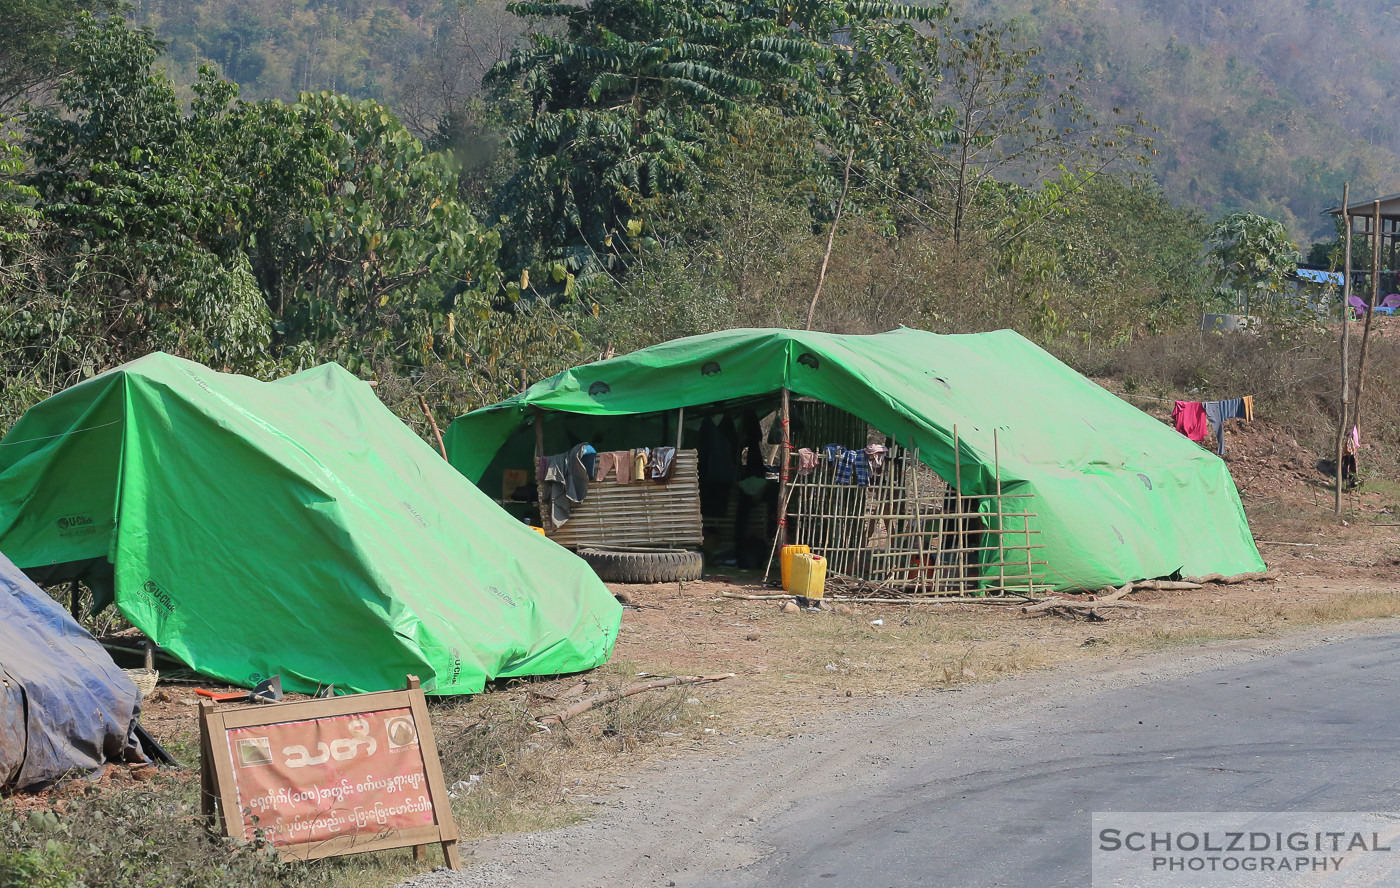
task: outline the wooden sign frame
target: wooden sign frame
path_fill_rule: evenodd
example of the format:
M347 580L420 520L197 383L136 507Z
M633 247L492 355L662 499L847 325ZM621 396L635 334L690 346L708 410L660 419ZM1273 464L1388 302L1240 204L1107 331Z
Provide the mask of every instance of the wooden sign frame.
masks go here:
M378 830L368 833L346 833L314 842L275 845L286 859L306 861L347 854L413 847L416 860L426 860L426 845L440 843L448 868L462 869L457 846L459 835L452 813L424 695L416 676L408 676L407 690L368 693L313 700L217 709L211 700L201 701L199 722L201 751L201 810L204 815L218 818L219 827L226 836L244 838L245 821L235 782L233 757L225 737L228 730L323 718L331 718L392 709L409 709L413 716L435 825L403 830Z

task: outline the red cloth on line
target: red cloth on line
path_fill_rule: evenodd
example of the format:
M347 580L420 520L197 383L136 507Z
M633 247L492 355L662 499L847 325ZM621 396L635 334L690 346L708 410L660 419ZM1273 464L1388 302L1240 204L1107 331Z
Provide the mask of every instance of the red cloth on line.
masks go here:
M1202 402L1176 401L1172 413L1173 423L1177 431L1194 441L1199 442L1204 440L1208 431L1208 421Z

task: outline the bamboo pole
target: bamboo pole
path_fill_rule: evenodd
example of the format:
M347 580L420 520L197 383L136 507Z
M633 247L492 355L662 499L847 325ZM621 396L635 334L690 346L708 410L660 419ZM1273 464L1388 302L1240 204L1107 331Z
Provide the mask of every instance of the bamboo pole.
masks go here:
M915 588L921 591L925 590L930 571L929 556L922 513L922 501L919 480L920 449L915 447L909 469L912 474L910 488L913 505L914 525L918 548L918 569L915 575ZM937 578L935 573L935 584Z
M1361 423L1361 410L1365 367L1372 321L1379 300L1381 243L1381 203L1376 199L1373 203L1372 240L1372 265L1371 292L1368 310L1364 322L1359 352L1352 411L1353 420L1350 424L1359 430Z
M774 559L778 551L778 542L781 536L780 532L775 533L773 546L770 552L770 557L766 567L763 581L765 585L768 583ZM793 488L789 487L784 497L780 498L780 509L785 513L788 505L787 498L791 496Z
M1352 223L1349 208L1349 182L1344 187L1342 213L1344 221L1344 278L1341 305L1341 390L1338 423L1335 445L1335 477L1334 514L1341 514L1342 486L1342 462L1343 440L1348 425L1349 365L1349 326L1352 261L1351 255Z
M785 502L788 487L791 452L790 423L790 391L785 385L781 390L780 416L781 428L781 452L779 486L779 502ZM785 507L778 518L777 536L779 540L778 547L787 544L787 515Z
M964 554L978 552L987 552L994 551L998 548L994 546L975 546L971 547L964 547L946 548L938 551L949 554ZM1009 551L1020 551L1027 547L1018 545L1003 547ZM1030 547L1032 549L1042 549L1046 547L1042 544L1037 544Z
M539 463L545 456L544 431L543 427L544 419L544 412L537 406L534 411L535 464L531 466L530 477L535 478L537 489L537 501L540 512L541 528L548 528L552 526L550 511L544 497L545 487L540 478Z
M427 419L431 429L435 437L439 452L444 460L448 459L443 440L439 427L435 420L423 395L419 393L418 398L420 408Z
M955 427L955 445L954 456L957 485L956 495L957 499L957 506L955 522L955 539L958 549L967 548L970 523L966 517L968 506L962 490L960 459L961 455L960 438ZM967 558L959 558L956 570L960 577L967 574ZM958 553L964 555L967 553Z
M998 568L998 588L1005 588L1005 569L1002 563L1005 558L1004 549L1001 545L1002 539L1001 533L1004 525L1001 480L999 462L999 439L998 430L994 429L993 433L997 520L997 538L999 552L998 557L999 561Z

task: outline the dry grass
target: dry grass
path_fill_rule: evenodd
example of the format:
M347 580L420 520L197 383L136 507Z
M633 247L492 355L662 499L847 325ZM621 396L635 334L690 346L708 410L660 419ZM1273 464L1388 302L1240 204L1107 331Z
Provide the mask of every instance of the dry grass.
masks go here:
M586 816L586 802L608 782L600 777L624 769L631 759L657 750L702 739L715 708L698 702L710 693L705 688L685 686L641 694L601 705L563 724L544 729L535 718L562 709L579 697L556 701L551 699L579 683L582 679L564 679L548 682L514 682L468 700L439 703L431 711L446 780L453 795L453 812L464 839L509 832L557 828ZM615 662L588 677L587 695L607 694L640 680L629 663Z

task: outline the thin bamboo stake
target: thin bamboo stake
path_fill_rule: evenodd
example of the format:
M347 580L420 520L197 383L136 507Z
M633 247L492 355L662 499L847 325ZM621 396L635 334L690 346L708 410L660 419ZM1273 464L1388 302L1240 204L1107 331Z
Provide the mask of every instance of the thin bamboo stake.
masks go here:
M427 419L431 429L435 437L439 452L444 460L448 459L443 440L439 427L434 418L423 395L419 394L418 399L421 410Z
M1349 182L1344 187L1342 214L1344 221L1344 278L1341 305L1341 390L1338 423L1335 445L1335 480L1334 513L1341 514L1342 486L1342 460L1343 442L1349 420L1348 409L1349 387L1348 373L1349 365L1349 326L1352 262L1351 254L1352 240L1352 222L1349 210Z
M1006 606L1024 604L1027 599L1020 597L997 598L984 596L980 597L953 597L865 598L849 596L829 596L824 600L847 603L907 604L911 605L934 604L981 604Z

